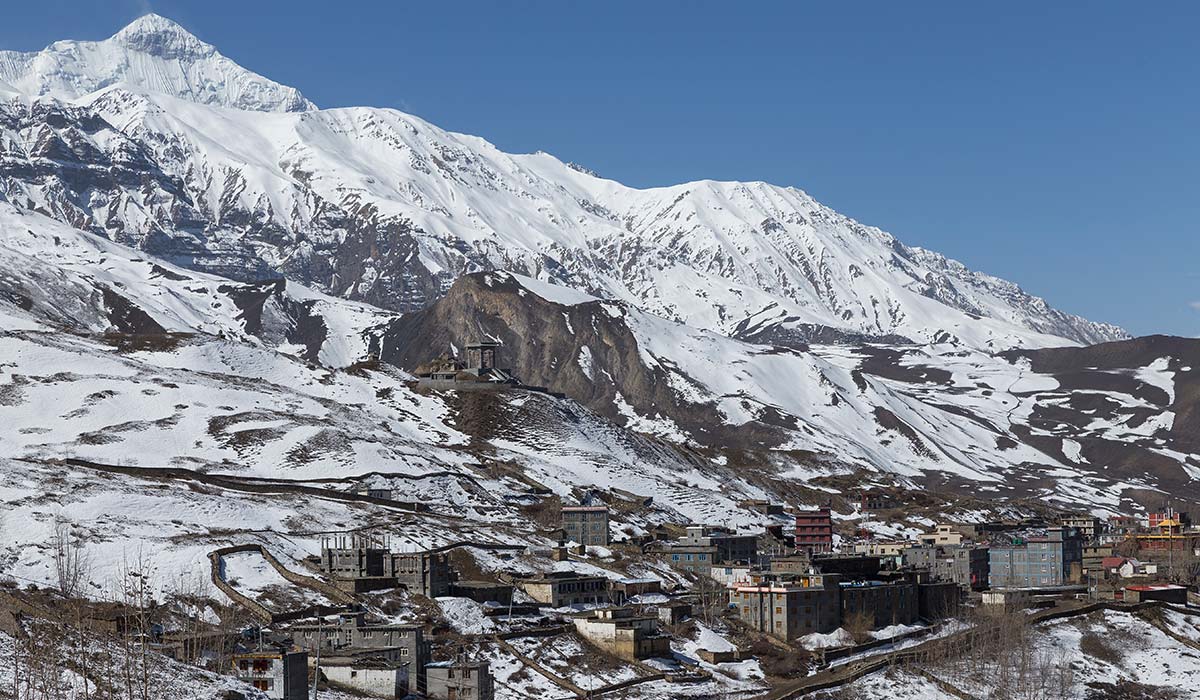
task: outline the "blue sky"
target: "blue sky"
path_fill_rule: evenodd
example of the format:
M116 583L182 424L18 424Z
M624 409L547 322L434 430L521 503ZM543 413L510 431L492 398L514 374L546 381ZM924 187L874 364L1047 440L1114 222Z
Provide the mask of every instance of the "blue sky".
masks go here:
M915 244L958 258L971 267L1010 279L1063 310L1122 325L1136 334L1200 335L1200 60L1200 3L877 3L596 2L364 3L157 0L90 3L45 0L5 8L0 47L30 50L61 38L104 38L148 9L173 18L241 64L300 90L321 106L370 105L401 108L449 129L477 134L512 152L544 150L634 186L662 185L700 178L758 180L801 187L832 207Z

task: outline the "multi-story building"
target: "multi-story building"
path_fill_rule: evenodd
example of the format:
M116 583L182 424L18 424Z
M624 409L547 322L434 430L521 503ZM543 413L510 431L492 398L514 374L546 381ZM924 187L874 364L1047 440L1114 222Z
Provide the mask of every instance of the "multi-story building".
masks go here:
M833 548L833 528L830 507L825 507L812 510L804 510L796 512L795 533L795 545L798 550L802 550L811 554L830 552Z
M1096 541L1102 532L1101 522L1099 518L1094 516L1081 514L1063 516L1059 521L1060 526L1076 529L1079 532L1081 539L1084 543L1090 543Z
M574 605L603 604L610 602L608 588L608 579L601 576L585 575L570 571L549 572L538 578L520 581L518 586L537 602L555 608L559 608Z
M932 545L959 545L963 542L964 536L955 525L947 524L938 524L932 532L922 534L917 537L918 541L923 544Z
M713 565L732 563L757 563L757 536L752 534L738 534L725 528L697 525L687 527L685 536L676 541L665 546L664 551L672 566L699 575L708 575Z
M350 536L328 539L323 542L319 567L322 572L333 579L338 587L353 592L361 592L401 586L412 592L431 597L448 596L451 575L447 554L438 552L392 552L377 539L369 537Z
M903 566L927 570L933 580L952 582L970 590L980 590L988 585L989 557L987 548L964 545L922 545L905 548L902 560Z
M786 641L792 641L810 633L826 633L836 629L841 625L839 585L840 576L834 575L791 575L760 573L751 573L748 580L734 584L729 590L729 601L743 622L758 630Z
M609 509L605 506L563 506L562 511L562 527L567 540L590 546L605 546L611 543L609 525Z
M319 646L324 655L349 659L364 657L407 666L406 678L410 692L416 693L424 691L424 679L423 670L431 655L431 642L425 638L423 625L417 624L388 624L378 625L366 624L363 613L341 616L336 622L328 623L295 625L289 628L294 644L314 654Z
M1164 522L1171 521L1169 526L1182 529L1189 527L1191 523L1190 517L1187 512L1179 512L1169 506L1161 511L1153 512L1149 513L1147 517L1147 524L1149 529L1153 531L1158 531L1162 529Z
M1082 556L1081 563L1082 571L1085 576L1102 576L1104 572L1103 564L1104 560L1113 556L1113 549L1112 545L1093 544L1085 544L1082 548Z
M425 666L428 687L425 697L435 700L494 700L494 681L488 662L464 662L444 661L431 663Z
M273 700L308 700L309 696L307 682L307 652L281 649L262 650L234 654L232 659L234 675L240 680L265 693L267 697Z
M618 607L592 611L575 616L572 621L577 632L590 642L616 656L631 661L659 657L670 657L670 638L660 632L658 616L638 616L632 608Z
M389 698L401 698L410 694L409 685L409 663L365 650L353 653L336 653L331 656L322 655L320 662L320 673L330 682L360 691L366 695Z
M843 581L840 585L840 610L843 621L852 615L865 614L871 619L875 628L898 624L911 624L918 619L919 611L918 586L914 579L906 579L891 581L863 580L853 581Z
M723 564L710 566L709 576L723 585L727 587L732 585L737 582L746 580L754 567L748 564Z
M861 510L869 512L891 509L896 507L897 503L893 495L886 491L876 490L863 491L860 495L860 506Z
M1018 540L1009 545L993 546L989 549L989 583L992 588L1032 588L1060 586L1078 583L1081 579L1082 563L1082 543L1076 530L1059 526L1048 528L1045 535L1022 541Z

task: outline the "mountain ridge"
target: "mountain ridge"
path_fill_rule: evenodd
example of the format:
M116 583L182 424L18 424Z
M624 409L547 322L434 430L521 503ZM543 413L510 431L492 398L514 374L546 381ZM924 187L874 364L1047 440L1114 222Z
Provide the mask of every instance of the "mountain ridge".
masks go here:
M1060 312L1018 286L923 249L905 246L889 234L825 208L798 188L707 180L639 191L544 154L506 154L480 137L456 134L395 110L362 107L264 111L239 109L236 82L227 96L196 95L186 84L114 84L72 98L77 107L93 111L141 148L180 194L151 210L91 206L93 187L9 180L3 188L46 209L79 210L75 219L90 219L93 229L179 263L246 281L282 275L334 295L403 312L421 309L446 291L454 278L468 272L497 269L563 283L598 296L625 300L657 315L728 335L785 344L832 337L956 343L991 351L1128 338L1123 329ZM179 25L155 18L117 33L138 46L196 47ZM187 241L171 233L183 227L183 213L200 227ZM109 188L100 202L134 200L131 192ZM17 159L30 135L7 136ZM93 144L92 150L106 156L106 144Z

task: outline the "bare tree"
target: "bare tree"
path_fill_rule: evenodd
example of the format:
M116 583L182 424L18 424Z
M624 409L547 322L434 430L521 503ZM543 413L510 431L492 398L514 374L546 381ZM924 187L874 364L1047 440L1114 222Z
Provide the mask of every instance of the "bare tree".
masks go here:
M89 557L79 538L73 534L71 524L61 518L55 521L52 543L54 558L57 589L60 595L67 599L75 598L82 593L82 585L88 577L90 566Z

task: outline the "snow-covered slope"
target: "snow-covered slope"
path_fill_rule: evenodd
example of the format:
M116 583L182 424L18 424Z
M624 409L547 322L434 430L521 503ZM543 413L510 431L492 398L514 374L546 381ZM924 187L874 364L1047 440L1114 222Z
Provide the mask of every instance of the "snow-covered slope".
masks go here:
M489 337L503 341L502 362L528 382L554 387L617 423L670 441L714 451L753 474L786 482L855 473L860 480L880 476L1008 499L1030 497L1114 511L1153 492L1200 499L1200 465L1191 436L1196 420L1192 397L1200 375L1200 342L1181 339L1142 339L1099 346L993 354L948 344L913 347L818 345L798 349L749 343L660 318L627 303L590 299L568 289L505 273L482 273L461 278L444 298L425 311L403 317L389 328L394 341L381 356L410 369L451 349L465 337Z
M1125 337L1121 329L1061 313L1010 283L969 269L938 254L904 245L883 231L853 221L819 204L801 190L765 184L705 181L639 191L542 154L511 155L476 137L452 133L398 111L362 107L313 111L287 102L246 103L246 80L211 81L211 91L165 80L94 80L70 90L42 88L66 80L52 67L81 52L55 44L37 59L7 59L23 69L0 69L0 79L29 94L57 94L95 112L141 148L165 178L158 206L145 206L120 183L94 186L59 177L11 175L4 189L51 211L69 212L95 230L179 262L241 279L259 279L270 270L332 294L402 311L424 308L465 271L503 269L566 284L595 295L629 302L651 313L725 335L796 346L809 340L884 339L891 341L950 342L991 350L1097 342ZM210 49L173 24L149 15L101 45L152 47L139 55L158 72ZM29 146L36 134L27 130L7 137L12 161L67 171L79 153L44 154ZM194 218L202 224L185 246L161 234L184 228ZM86 144L102 156L123 145L113 138L110 144ZM88 49L97 65L113 62L104 51ZM139 206L113 207L113 201L137 201Z
M147 14L136 20L105 41L59 41L39 52L0 51L0 80L25 93L71 99L111 85L120 84L136 89L182 96L197 102L266 111L300 111L316 108L294 88L284 86L244 69L170 20L154 14Z

